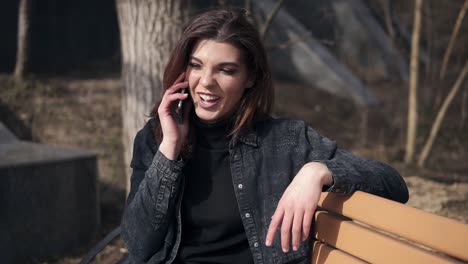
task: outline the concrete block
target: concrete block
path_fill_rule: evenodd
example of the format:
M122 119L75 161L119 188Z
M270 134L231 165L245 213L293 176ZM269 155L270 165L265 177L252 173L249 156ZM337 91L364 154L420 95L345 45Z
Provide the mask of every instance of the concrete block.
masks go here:
M100 223L100 216L96 154L87 151L67 149L20 141L0 144L0 258L2 263L15 263L31 258L63 254L89 243L96 236Z
M18 141L17 137L5 127L5 126L1 121L0 123L0 144L5 143L9 143L13 142Z

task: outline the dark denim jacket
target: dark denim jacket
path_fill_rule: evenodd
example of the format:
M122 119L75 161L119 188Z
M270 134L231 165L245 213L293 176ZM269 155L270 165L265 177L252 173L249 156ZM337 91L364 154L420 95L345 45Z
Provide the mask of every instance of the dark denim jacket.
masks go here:
M243 132L238 144L230 148L231 169L233 184L244 227L255 263L310 263L311 244L310 239L301 243L299 250L283 254L278 233L272 247L265 247L266 233L272 216L284 191L293 178L304 164L311 161L318 161L326 164L333 175L334 184L327 191L347 194L360 190L401 202L406 202L408 198L408 191L404 181L397 171L383 163L359 158L346 151L337 148L336 143L320 135L301 121L270 119L256 124L255 130ZM183 161L170 161L158 151L158 147L153 138L152 130L158 121L153 119L137 134L134 144L132 166L131 189L122 221L122 236L128 247L132 263L172 263L177 254L182 231L180 207L184 188Z

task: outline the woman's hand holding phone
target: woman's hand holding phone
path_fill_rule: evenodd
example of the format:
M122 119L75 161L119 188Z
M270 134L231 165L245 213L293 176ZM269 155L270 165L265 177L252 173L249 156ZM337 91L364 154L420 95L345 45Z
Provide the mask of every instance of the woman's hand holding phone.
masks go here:
M163 139L159 147L159 151L170 160L177 160L181 149L187 137L189 126L189 120L188 116L192 103L188 94L180 91L188 89L188 83L185 79L185 72L183 72L176 80L173 85L164 92L160 105L158 109L158 113L163 134Z

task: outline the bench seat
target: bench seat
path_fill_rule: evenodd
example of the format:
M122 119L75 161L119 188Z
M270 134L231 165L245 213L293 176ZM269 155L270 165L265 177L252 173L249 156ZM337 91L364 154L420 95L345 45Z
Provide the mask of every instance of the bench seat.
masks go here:
M468 261L468 225L448 218L436 215L363 192L358 191L349 196L342 196L332 193L323 193L319 203L319 210L315 213L313 256L312 263L454 263L462 263Z

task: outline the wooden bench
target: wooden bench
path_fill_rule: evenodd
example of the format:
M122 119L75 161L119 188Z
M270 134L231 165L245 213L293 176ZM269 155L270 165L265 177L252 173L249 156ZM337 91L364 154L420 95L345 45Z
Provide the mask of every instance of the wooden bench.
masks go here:
M313 228L314 239L313 243L312 264L325 263L393 263L461 263L468 262L468 225L451 219L439 216L359 191L350 196L342 196L332 193L322 193L318 209L315 216ZM90 263L95 256L120 233L120 228L117 228L93 248L82 260L82 264Z
M468 262L468 225L454 220L436 215L359 191L350 196L341 196L331 193L323 193L315 217L313 255L312 263L412 263L461 263Z

